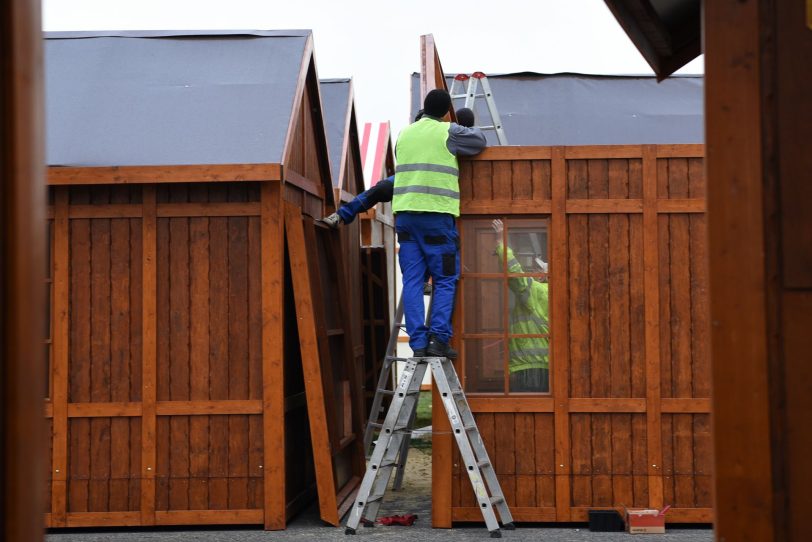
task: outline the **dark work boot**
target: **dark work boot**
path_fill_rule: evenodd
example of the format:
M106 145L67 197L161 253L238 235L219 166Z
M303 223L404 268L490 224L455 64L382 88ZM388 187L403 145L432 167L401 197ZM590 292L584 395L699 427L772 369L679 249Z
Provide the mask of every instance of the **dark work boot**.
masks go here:
M426 351L426 355L429 357L446 357L452 360L456 360L458 354L456 350L452 349L448 343L443 343L435 337L431 335Z
M413 350L413 355L410 357L419 358L426 357L426 348L421 348L419 349Z

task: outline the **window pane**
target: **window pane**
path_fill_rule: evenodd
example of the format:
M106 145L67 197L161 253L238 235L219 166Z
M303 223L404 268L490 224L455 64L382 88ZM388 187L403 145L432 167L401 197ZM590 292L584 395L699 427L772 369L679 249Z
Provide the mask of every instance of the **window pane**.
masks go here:
M514 258L508 262L508 270L512 273L537 273L544 272L543 265L549 262L548 253L547 220L507 219L506 224L508 236L508 245Z
M504 268L501 259L496 256L496 246L501 237L497 235L492 226L492 219L477 219L471 220L465 219L462 252L462 273L502 273Z
M495 338L491 339L464 339L465 381L465 389L470 392L491 392L504 393L504 366L505 342L504 338Z
M467 334L476 333L504 333L505 329L504 318L504 279L485 279L473 278L463 278L463 288L464 326L463 332Z

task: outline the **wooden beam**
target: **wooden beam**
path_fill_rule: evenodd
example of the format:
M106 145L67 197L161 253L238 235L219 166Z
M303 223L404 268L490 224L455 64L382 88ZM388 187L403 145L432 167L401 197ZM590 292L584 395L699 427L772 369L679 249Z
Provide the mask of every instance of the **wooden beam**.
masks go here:
M52 392L51 402L53 407L52 444L52 457L51 474L52 480L51 501L52 526L66 526L67 498L68 408L69 352L69 305L70 301L69 220L69 196L67 188L56 188L55 193L54 250L53 355Z
M325 194L324 190L321 185L314 181L301 175L301 174L289 168L286 168L284 173L285 181L291 183L304 191L320 198L324 200Z
M158 401L156 404L156 413L160 416L180 416L203 415L249 415L262 413L262 401L258 400L198 400L196 401Z
M284 275L285 271L284 250L284 217L281 184L264 183L261 188L261 241L262 309L263 425L264 459L264 525L267 530L280 530L286 527L285 454L285 417L282 413L286 411L284 392Z
M293 283L301 353L308 407L308 413L316 474L320 515L321 519L335 526L339 524L329 431L322 377L313 297L311 289L310 266L308 258L302 214L299 209L286 203L285 208L285 226Z
M163 203L157 205L157 217L218 217L259 216L261 204L258 202L209 202L207 203Z
M783 410L771 415L769 355L768 332L768 281L765 254L771 247L764 235L768 220L765 211L770 181L765 177L766 163L775 163L777 156L763 156L764 139L776 136L765 125L764 103L775 99L773 90L762 77L766 54L762 48L762 33L769 24L766 2L740 2L732 0L717 0L704 3L706 66L705 95L706 111L708 226L709 275L713 396L714 491L715 529L717 539L766 542L789 539L776 532L776 514L789 505L775 488L782 488L782 481L773 478L786 458L773 456L773 448L781 437L773 432L772 421L787 415ZM762 97L765 88L772 94Z
M569 356L569 312L568 231L566 211L567 181L565 147L555 147L552 154L551 175L552 214L550 227L551 247L550 285L552 300L551 304L552 332L551 341L552 389L554 401L555 467L556 521L570 521L571 463L569 400L570 363Z
M646 413L646 399L638 398L570 398L569 403L569 412L586 413Z
M656 150L654 146L644 145L643 150L642 168L643 178L643 242L645 318L645 350L647 417L647 438L649 486L649 507L660 509L663 505L662 452L660 360L659 283L657 195L657 175Z
M265 164L182 165L162 166L110 166L88 167L65 167L51 166L48 170L47 181L48 185L146 184L179 183L198 183L283 180L281 164L269 163Z
M568 214L585 213L597 213L601 214L610 213L619 213L623 214L640 213L644 210L642 200L636 199L569 199L566 203L566 211Z

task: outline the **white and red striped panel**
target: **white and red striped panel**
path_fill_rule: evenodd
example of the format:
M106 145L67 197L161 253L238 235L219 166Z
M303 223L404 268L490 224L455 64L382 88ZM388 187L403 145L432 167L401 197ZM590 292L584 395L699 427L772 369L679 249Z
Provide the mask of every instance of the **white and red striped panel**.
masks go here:
M386 155L390 142L390 129L388 121L378 123L365 123L363 128L361 140L361 160L362 158L365 187L369 188L387 176L385 172L386 162Z

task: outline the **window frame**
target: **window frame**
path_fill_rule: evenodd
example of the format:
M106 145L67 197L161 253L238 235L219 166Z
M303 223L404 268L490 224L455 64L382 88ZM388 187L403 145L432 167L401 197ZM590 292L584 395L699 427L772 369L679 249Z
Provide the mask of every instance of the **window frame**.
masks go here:
M457 304L460 308L455 318L459 335L458 344L460 349L461 361L458 367L466 394L479 397L519 398L552 396L553 382L552 331L552 316L548 308L549 319L548 332L536 334L512 334L510 328L510 295L509 280L517 278L525 277L536 278L544 275L538 272L509 273L507 263L507 251L503 252L499 266L499 272L466 271L466 237L473 232L465 225L480 222L490 222L497 218L503 221L502 242L504 246L511 246L508 242L511 228L522 228L521 222L537 222L534 226L545 232L547 261L550 265L551 247L551 219L550 215L507 215L491 214L461 216L459 221L460 249L460 280L457 295ZM546 338L548 345L548 390L541 392L515 392L510 390L510 351L509 346L510 340L516 338ZM466 320L465 293L472 280L478 281L489 280L498 280L500 285L502 318L502 329L499 333L493 332L468 332ZM466 347L474 341L489 339L501 339L505 346L502 351L502 382L500 391L477 391L469 388L469 363L466 357ZM553 288L549 273L550 266L547 273L548 293L548 307L552 304Z

